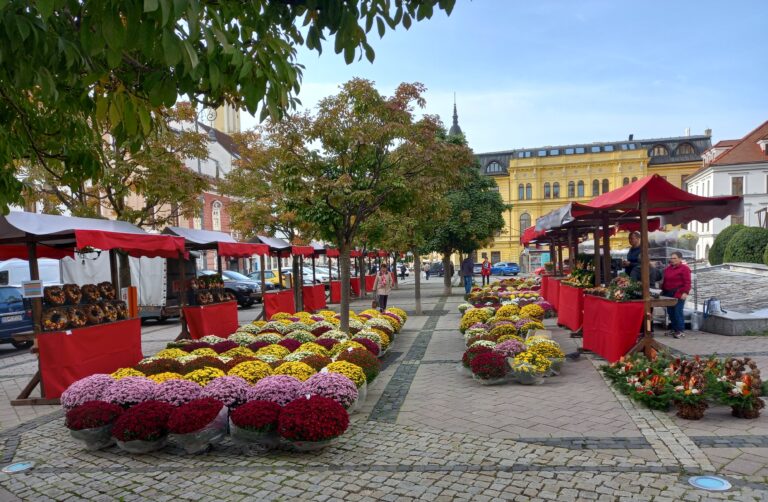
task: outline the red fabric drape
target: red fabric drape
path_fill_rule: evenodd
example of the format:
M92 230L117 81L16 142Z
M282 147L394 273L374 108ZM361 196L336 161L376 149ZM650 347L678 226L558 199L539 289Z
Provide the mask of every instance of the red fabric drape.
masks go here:
M218 242L217 245L219 255L225 257L246 258L254 255L265 256L269 256L269 245L264 244L238 243Z
M573 331L577 331L582 327L584 294L582 289L567 285L561 283L559 288L558 311L558 324L565 326Z
M188 255L185 249L185 240L180 237L165 235L124 233L95 230L75 230L76 247L80 249L89 246L102 250L120 249L135 257L156 257L175 258Z
M559 310L559 298L560 280L550 277L548 288L549 292L549 301L552 305L555 310Z
M365 276L365 281L366 289L367 291L371 291L373 290L373 286L376 278L376 275L369 275Z
M82 378L98 373L110 373L122 367L131 367L138 363L143 357L141 345L141 328L140 319L132 319L80 328L65 332L43 332L37 337L39 352L39 364L45 398L58 398L74 382Z
M642 301L616 302L590 295L585 295L584 300L583 337L583 347L598 354L610 362L615 362L627 353L635 344L642 326L644 311L644 305Z
M325 287L322 285L304 286L302 290L303 294L304 309L308 311L315 311L323 309L326 307Z
M331 281L330 286L331 295L330 300L331 304L336 304L340 303L341 297L341 281Z
M266 318L268 319L276 313L281 312L292 314L296 312L296 309L292 290L284 290L277 292L264 294L264 305Z
M215 335L220 337L227 338L236 331L239 325L238 318L237 301L231 301L212 305L190 306L184 307L184 315L186 319L190 335L194 339L198 339L208 335Z
M28 260L28 250L26 245L2 245L0 248L0 260L5 260L15 258L24 260ZM42 258L59 259L74 256L74 251L70 249L55 248L42 245L37 245L37 255L38 259Z

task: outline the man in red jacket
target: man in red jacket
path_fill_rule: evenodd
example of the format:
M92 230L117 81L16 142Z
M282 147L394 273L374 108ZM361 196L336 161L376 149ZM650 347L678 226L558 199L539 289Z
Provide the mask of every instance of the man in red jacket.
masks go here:
M683 311L685 303L691 288L691 272L688 266L682 262L682 253L675 251L670 255L670 264L664 271L664 278L662 284L662 294L665 296L674 297L678 299L677 305L667 308L670 321L672 334L676 339L684 336L685 323Z

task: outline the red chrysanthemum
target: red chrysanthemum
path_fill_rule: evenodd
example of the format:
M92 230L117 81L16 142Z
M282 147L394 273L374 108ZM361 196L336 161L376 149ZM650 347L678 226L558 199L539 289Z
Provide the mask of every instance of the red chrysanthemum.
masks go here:
M303 344L297 340L289 338L285 338L279 341L277 345L283 346L291 352L293 352Z
M330 338L326 339L319 338L314 341L319 345L320 345L326 349L329 350L335 345L340 342L338 341Z
M186 434L196 432L202 429L213 421L222 409L223 405L220 401L212 398L199 398L182 405L172 411L168 420L168 429L170 433L177 434Z
M331 358L320 354L314 354L303 359L300 361L306 364L313 368L315 371L319 371L326 366L333 362Z
M240 428L246 429L251 431L266 432L273 430L277 427L278 418L282 409L280 405L271 401L255 400L246 403L240 406L231 413L230 418L233 424Z
M213 345L211 348L219 354L221 354L239 346L238 344L232 341L228 340L224 340Z
M360 366L365 374L367 383L372 382L377 377L381 370L381 363L379 359L367 350L356 348L358 349L344 350L338 355L337 360L344 361Z
M357 337L352 340L359 343L365 347L369 352L375 356L379 356L380 349L378 345L372 340L365 338Z
M282 410L278 419L278 433L285 439L297 441L322 441L332 439L339 436L345 432L349 424L348 412L338 403L332 399L315 395L308 398L299 398L287 404Z
M473 374L483 379L490 379L501 378L505 376L509 370L506 358L500 354L495 352L480 353L471 360L471 367Z
M89 401L67 411L66 416L66 425L69 429L76 430L80 430L100 427L114 423L117 418L123 413L123 408L118 405L101 401Z
M492 352L492 348L483 346L475 346L466 350L462 358L462 363L466 368L470 368L471 362L476 356L482 354Z
M171 404L158 401L146 401L127 410L117 419L112 430L112 436L119 440L124 442L136 440L149 441L155 441L167 434L168 419L174 408Z

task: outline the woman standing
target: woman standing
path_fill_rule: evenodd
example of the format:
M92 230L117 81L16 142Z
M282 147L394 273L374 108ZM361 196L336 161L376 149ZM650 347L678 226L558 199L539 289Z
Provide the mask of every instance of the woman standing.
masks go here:
M387 307L387 300L394 282L394 278L388 269L388 265L382 265L376 276L374 283L373 288L377 293L380 312L384 312Z
M691 288L691 272L688 266L682 262L682 253L675 251L670 255L670 264L664 271L664 278L662 284L662 295L672 297L679 299L674 306L666 307L670 318L672 336L677 339L684 336L685 323L683 309L687 298Z
M481 268L482 286L489 285L490 281L491 271L491 264L486 256L484 256L482 261Z

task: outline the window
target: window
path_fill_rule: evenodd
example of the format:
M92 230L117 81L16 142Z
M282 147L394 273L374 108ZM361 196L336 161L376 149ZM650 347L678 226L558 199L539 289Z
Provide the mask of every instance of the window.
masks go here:
M214 231L221 231L221 217L222 203L219 201L214 201L212 205L212 227Z
M526 152L518 152L518 158L524 158Z
M498 263L500 260L500 252L498 251L491 251L491 263Z
M564 152L567 156L568 155L574 154L574 148L566 148Z
M632 182L636 182L638 178L636 177L632 177L632 181L631 179Z
M605 145L604 147L604 151L607 152L613 152L614 150L614 146L612 145Z
M548 182L544 184L544 198L547 199L551 198L551 186L549 182Z
M215 166L215 175L216 179L220 179L220 163L218 160L214 160Z
M744 195L744 177L731 177L731 195ZM743 213L738 216L731 216L731 224L744 224L744 218Z
M568 184L568 197L570 198L574 198L575 196L575 183L572 181L571 180Z
M621 150L628 150L629 145L627 144L621 144Z
M601 151L601 147L599 146L592 146L590 150L593 153L598 153Z
M551 149L553 150L549 150L549 155L558 155L560 154L560 150L558 149Z
M518 199L520 200L524 200L525 198L525 188L523 184L522 183L518 185Z
M585 152L585 148L583 147L576 147L575 152L576 150L576 154L584 154Z
M577 196L580 197L584 197L585 195L585 185L583 181L579 179L577 186Z
M662 145L655 145L652 149L650 153L650 156L654 157L659 156L666 156L668 155L668 151L666 147Z
M623 186L625 186L629 184L630 183L630 179L628 177L624 177L626 178L623 178Z
M522 234L523 231L531 226L531 218L530 214L526 213L522 213L520 216L520 233Z
M532 186L529 182L527 185L526 183L526 199L530 200L533 198L532 195Z
M684 143L680 145L679 145L675 153L677 155L695 155L695 151L692 145L688 143Z
M195 216L193 218L193 228L196 229L202 229L202 216L200 212L197 212Z
M548 155L546 150L539 150L538 152L538 156L541 157Z
M611 190L610 189L609 184L609 180L607 179L603 179L602 182L602 193L606 193Z
M486 169L486 173L495 173L502 172L502 168L500 163L496 161L492 161L487 165Z
M632 143L630 144L629 145L629 150L634 150L636 149L636 145Z
M600 194L600 184L599 180L593 180L592 185L592 196L596 196Z
M560 186L559 182L554 182L553 185L553 198L555 198L556 199L560 197Z

